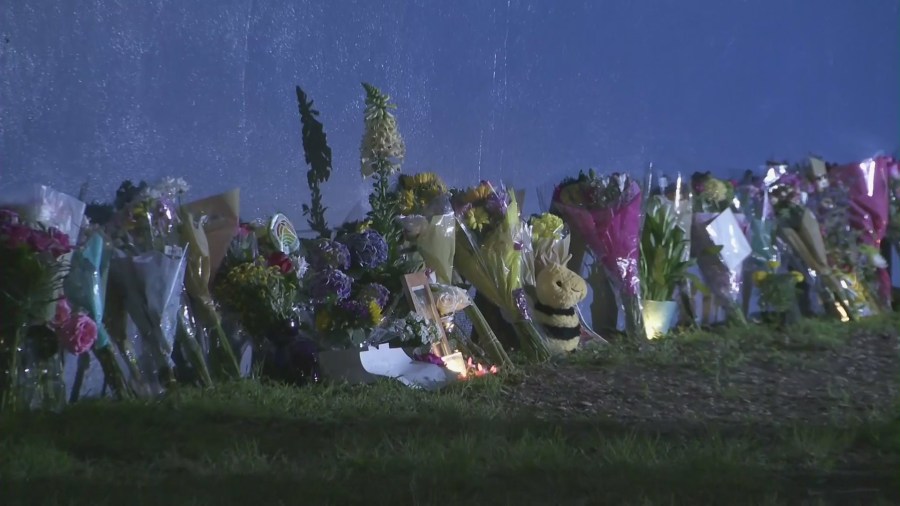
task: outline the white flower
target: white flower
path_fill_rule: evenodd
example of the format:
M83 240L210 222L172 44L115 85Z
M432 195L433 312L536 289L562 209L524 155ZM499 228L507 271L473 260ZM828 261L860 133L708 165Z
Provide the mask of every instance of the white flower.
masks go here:
M183 178L164 177L155 187L157 191L164 195L172 197L183 195L190 189L190 187Z
M888 267L888 263L884 257L879 253L875 253L870 257L875 267L879 269L884 269Z
M305 274L308 270L309 264L304 257L298 257L296 264L296 272L298 279L302 279Z

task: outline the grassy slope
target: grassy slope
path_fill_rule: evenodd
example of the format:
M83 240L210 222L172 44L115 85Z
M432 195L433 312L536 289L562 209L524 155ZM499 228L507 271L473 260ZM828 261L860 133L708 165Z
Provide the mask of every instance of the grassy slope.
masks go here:
M204 392L188 388L155 402L83 402L59 414L25 414L0 421L0 496L9 498L4 504L690 504L797 504L810 488L828 488L824 478L850 480L840 488L900 489L895 470L900 462L900 423L888 408L848 426L779 425L734 427L699 426L684 430L625 427L605 419L548 417L513 408L504 399L506 390L517 388L515 376L460 384L439 393L418 392L388 381L369 387L332 386L298 389L243 382ZM576 358L580 365L596 367L613 362L639 361L648 367L684 360L720 363L741 358L743 348L775 341L735 335L718 348L707 346L710 335L695 335L660 343L640 351L624 347ZM826 326L802 332L801 344L845 346L850 326ZM864 331L884 331L897 323L897 319L861 324ZM860 474L848 473L842 463L847 455L866 465ZM775 353L789 357L791 347L781 347Z

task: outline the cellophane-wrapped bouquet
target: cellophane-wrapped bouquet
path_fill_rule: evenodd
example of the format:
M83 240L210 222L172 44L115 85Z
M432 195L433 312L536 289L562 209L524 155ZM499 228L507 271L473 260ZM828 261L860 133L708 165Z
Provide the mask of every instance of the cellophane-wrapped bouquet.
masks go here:
M815 187L815 191L809 194L807 205L818 218L826 252L826 257L834 275L843 287L844 298L849 303L850 318L860 318L879 313L880 309L871 287L877 272L880 253L863 240L862 231L853 224L852 212L852 199L850 189L840 180L829 181L820 179Z
M770 272L764 269L772 262L781 262L780 254L776 246L776 221L768 192L763 181L753 177L748 177L737 186L735 198L746 219L747 227L746 234L750 245L751 253L745 264L745 271L750 272ZM747 313L753 294L753 287L760 288L759 283L747 284L743 287L743 310Z
M524 227L524 246L523 250L524 272L524 283L529 286L535 286L537 274L547 266L553 264L564 265L568 258L571 238L563 220L557 215L548 212L532 216Z
M889 218L887 236L888 240L892 243L897 254L900 255L900 165L897 160L892 159L888 165L889 203Z
M640 236L642 213L642 192L637 182L628 175L618 174L599 176L591 169L588 173L581 172L578 177L565 180L554 191L551 210L560 214L568 225L583 237L589 249L605 271L619 298L618 304L624 311L626 333L633 338L644 338L639 272Z
M439 283L450 284L453 280L453 260L455 256L456 237L456 221L450 201L449 190L439 176L433 173L421 173L413 175L400 175L398 182L399 205L401 214L398 219L402 223L406 238L415 245L417 251L422 257L427 268L433 272Z
M886 236L890 218L890 167L897 164L891 157L879 156L858 162L833 167L828 173L830 180L847 189L849 201L848 213L850 225L857 236L857 243L863 255L864 265L860 268L867 274L866 284L873 296L873 302L882 310L890 311L892 291L890 275L886 259L881 256L881 245Z
M549 355L545 340L531 319L526 295L523 287L522 264L523 232L519 208L514 194L501 185L496 186L487 181L482 181L479 185L453 194L452 201L459 228L457 233L455 265L457 271L503 313L504 317L514 328L523 351L535 359L547 359ZM484 342L485 350L496 364L508 365L509 359L498 342Z
M182 179L164 178L158 185L143 187L120 209L108 228L115 247L111 261L106 315L109 320L107 327L129 365L132 387L139 395L157 395L175 381L173 354L179 309L182 304L183 282L186 262L185 249L178 232L178 199L189 189Z
M725 310L727 321L732 324L746 325L747 321L740 302L743 284L743 263L752 252L745 234L746 216L742 213L736 213L732 208L734 201L735 191L733 183L716 178L708 173L694 173L692 180L694 195L694 205L692 239L692 254L697 260L702 277L715 299Z
M815 213L807 207L807 185L801 176L795 172L782 171L767 180L768 191L778 223L778 234L796 257L806 265L808 280L818 281L818 288L822 298L823 309L839 317L844 322L856 315L852 310L848 291L841 282L839 274L830 264L821 226Z
M70 335L70 342L80 347L71 350L80 353L89 349L93 343L83 326L94 321L84 314L80 327L69 327L80 322L72 321L69 314L57 319L55 310L62 291L62 285L68 266L65 258L72 250L68 236L55 228L24 220L17 212L10 209L0 209L0 287L0 404L0 412L10 412L19 409L60 409L65 403L65 385L62 378L61 344L67 344L63 339L62 330Z

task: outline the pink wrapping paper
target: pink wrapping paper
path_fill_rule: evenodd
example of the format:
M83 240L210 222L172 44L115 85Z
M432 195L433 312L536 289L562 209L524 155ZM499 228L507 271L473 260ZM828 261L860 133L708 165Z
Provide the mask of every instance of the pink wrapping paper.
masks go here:
M889 214L888 181L889 170L896 162L888 157L880 156L859 162L839 166L832 169L829 176L833 181L842 183L849 191L851 201L850 214L851 225L861 232L861 242L879 250L886 234ZM891 298L891 281L889 272L884 268L877 269L879 297L888 302Z

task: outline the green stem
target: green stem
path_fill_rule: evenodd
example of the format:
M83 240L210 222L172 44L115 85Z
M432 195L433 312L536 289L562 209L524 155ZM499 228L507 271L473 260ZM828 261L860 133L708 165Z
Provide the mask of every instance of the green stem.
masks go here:
M532 321L521 320L513 324L513 325L523 349L531 360L540 361L548 360L552 356L544 340Z
M489 357L495 364L508 370L514 369L514 365L480 310L476 305L472 304L465 309L465 312L482 341L481 346Z
M2 353L8 354L4 361L8 366L4 372L5 380L0 386L2 397L0 400L0 412L7 413L16 411L18 408L18 393L19 383L18 379L19 359L19 350L21 347L27 327L24 325L16 325L12 335L12 341Z

